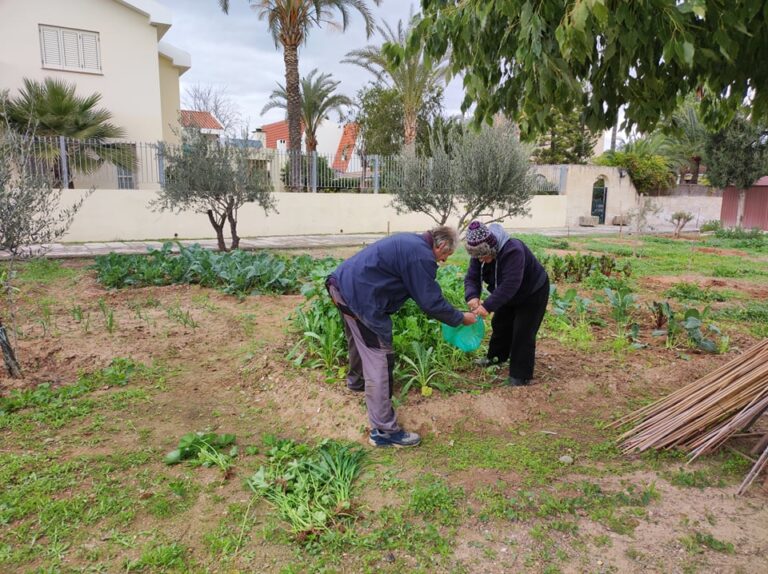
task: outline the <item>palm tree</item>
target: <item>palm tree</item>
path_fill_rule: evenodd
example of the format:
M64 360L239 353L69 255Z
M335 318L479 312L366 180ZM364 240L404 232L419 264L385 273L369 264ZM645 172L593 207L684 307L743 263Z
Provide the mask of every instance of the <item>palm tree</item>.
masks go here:
M307 152L315 152L317 148L317 140L316 133L323 121L328 118L329 113L334 110L340 112L342 106L348 106L352 104L351 100L345 95L334 93L340 82L332 80L332 75L328 73L317 75L318 69L313 69L307 76L301 79L301 119L306 135L306 142ZM284 86L278 83L278 88L272 92L269 102L264 106L261 112L263 114L270 110L275 108L288 110L288 97Z
M348 53L342 62L355 64L364 68L376 76L377 80L384 81L396 89L401 94L404 116L403 122L404 142L407 149L414 151L417 133L418 114L426 96L438 86L446 77L448 54L436 62L425 55L423 47L412 53L405 51L407 39L418 18L411 16L408 26L404 26L403 21L399 19L396 32L386 23L378 29L386 43L396 47L402 56L398 65L393 64L391 60L385 56L381 45L377 46L371 45Z
M291 158L291 188L297 188L301 178L301 99L299 81L298 56L298 47L306 41L311 28L326 23L338 26L331 18L337 10L341 17L340 28L345 31L349 23L350 7L361 14L365 22L368 38L374 31L374 19L366 0L249 0L250 5L257 11L260 20L266 20L277 49L282 46L285 69L285 90L287 98L287 110L289 129L289 147ZM229 0L219 0L220 7L226 14L229 9ZM382 0L371 0L374 4L379 5Z
M700 116L698 102L694 96L689 96L680 108L673 113L671 122L673 149L681 164L685 164L685 171L690 171L691 175L690 184L697 184L702 163L706 163L705 154L706 143L708 138L708 132Z
M45 139L36 146L40 160L52 168L58 184L74 187L73 170L86 174L96 172L105 162L130 171L135 170L137 163L134 147L124 144L107 143L107 139L125 138L125 130L111 123L112 114L106 109L97 107L102 97L97 92L85 97L77 96L75 85L58 79L46 78L42 83L24 78L24 86L17 97L9 99L6 109L9 126L19 133L32 133L36 136L46 138L61 136L67 138L65 150L67 165L75 168L69 170L69 181L62 182L63 170L61 152L58 142Z

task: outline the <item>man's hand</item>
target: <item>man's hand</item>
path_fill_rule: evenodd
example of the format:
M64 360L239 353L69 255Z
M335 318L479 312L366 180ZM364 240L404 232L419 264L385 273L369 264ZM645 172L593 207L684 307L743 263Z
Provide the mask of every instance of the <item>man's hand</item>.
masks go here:
M469 310L474 312L474 311L481 303L479 299L478 298L474 298L472 299L471 299L467 302Z
M477 321L477 317L474 313L470 312L468 313L463 313L463 322L462 320L463 325L469 325L473 324Z
M482 304L476 307L473 311L475 315L483 317L488 317L489 313Z

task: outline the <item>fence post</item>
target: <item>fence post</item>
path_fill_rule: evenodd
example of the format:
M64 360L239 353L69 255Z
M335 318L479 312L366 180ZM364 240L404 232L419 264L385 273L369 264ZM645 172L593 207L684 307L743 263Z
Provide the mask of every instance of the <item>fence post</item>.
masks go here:
M310 185L312 193L317 193L318 177L318 156L317 151L313 151L310 155L311 166L310 169Z
M164 152L163 144L154 147L157 151L157 161L158 171L159 177L158 177L160 185L164 187L165 183Z
M66 142L65 137L60 135L59 140L60 165L61 169L60 173L62 181L62 188L68 188L70 179L69 174L68 164L66 150Z
M379 193L380 187L380 172L379 155L373 155L373 188L375 194Z

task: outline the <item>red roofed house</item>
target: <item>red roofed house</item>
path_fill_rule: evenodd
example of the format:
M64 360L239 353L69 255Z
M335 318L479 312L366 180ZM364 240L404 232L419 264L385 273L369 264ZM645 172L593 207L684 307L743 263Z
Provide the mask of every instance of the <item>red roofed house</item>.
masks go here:
M265 147L269 149L275 149L281 151L285 151L290 148L289 131L287 119L276 122L263 125L261 129L265 135L266 142ZM302 127L302 136L303 134L303 125Z
M337 148L335 156L333 161L332 168L342 173L346 173L349 167L350 161L355 151L359 126L355 123L349 123L344 126L342 135Z
M206 111L180 110L180 123L183 129L195 129L199 130L201 134L211 136L211 139L217 139L224 134L224 128L218 120L211 113Z
M757 228L768 231L768 175L757 180L748 190L738 190L733 187L726 188L723 193L720 223L725 227L741 227L746 229Z

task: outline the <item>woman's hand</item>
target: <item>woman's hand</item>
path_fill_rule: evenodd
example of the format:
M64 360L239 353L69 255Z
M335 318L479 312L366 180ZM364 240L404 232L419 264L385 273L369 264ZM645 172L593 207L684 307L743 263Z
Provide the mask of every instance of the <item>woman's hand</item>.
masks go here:
M462 320L463 325L469 325L473 324L477 321L477 317L474 313L470 312L471 313L463 313L463 322Z
M474 312L477 307L481 304L480 300L478 298L475 298L471 299L467 302L469 310L473 312Z
M473 311L474 314L481 317L486 317L490 314L489 313L482 304L479 304Z

